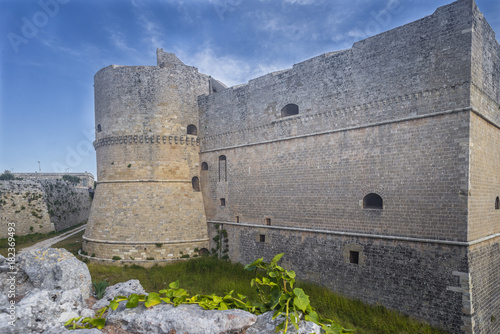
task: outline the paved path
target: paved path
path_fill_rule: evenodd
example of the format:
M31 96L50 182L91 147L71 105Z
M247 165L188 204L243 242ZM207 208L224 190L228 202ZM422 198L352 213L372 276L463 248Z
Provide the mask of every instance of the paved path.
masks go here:
M30 251L39 248L44 248L48 247L73 235L80 232L86 228L87 224L85 224L85 225L52 238L41 241L38 243L29 247L25 248L24 248L19 252L21 253L26 251Z

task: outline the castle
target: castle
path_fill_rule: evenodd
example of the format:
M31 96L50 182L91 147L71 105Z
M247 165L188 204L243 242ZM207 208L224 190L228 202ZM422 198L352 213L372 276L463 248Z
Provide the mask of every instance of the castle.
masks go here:
M118 257L125 262L166 261L214 248L232 260L247 263L263 255L266 259L284 251L283 266L297 271L300 279L318 282L345 295L398 310L444 328L453 333L500 333L500 47L494 34L473 0L460 0L437 9L433 15L355 43L351 49L324 54L235 87L228 87L182 62L173 54L157 50L158 66L108 66L95 75L96 141L98 184L84 240L84 251L103 261Z

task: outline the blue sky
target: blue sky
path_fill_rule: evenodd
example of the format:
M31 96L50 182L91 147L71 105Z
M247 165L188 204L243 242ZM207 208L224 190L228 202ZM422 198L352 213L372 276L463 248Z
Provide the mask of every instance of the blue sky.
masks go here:
M111 64L128 65L156 65L156 47L175 53L185 63L199 68L200 72L211 75L229 86L240 84L267 73L291 67L293 64L323 53L350 48L354 42L432 14L436 8L453 1L445 0L229 0L0 0L0 171L29 172L38 171L40 161L41 172L90 172L96 175L95 151L92 146L94 135L93 76L100 69ZM500 35L500 0L475 0L494 30Z

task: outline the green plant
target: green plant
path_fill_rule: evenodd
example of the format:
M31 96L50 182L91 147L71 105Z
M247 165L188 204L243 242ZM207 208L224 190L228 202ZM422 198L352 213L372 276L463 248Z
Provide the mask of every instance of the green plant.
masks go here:
M216 248L211 250L213 255L217 257L221 258L225 260L229 259L229 257L226 253L228 252L228 235L226 230L222 228L221 228L219 224L215 224L216 233L217 233L213 239L214 240L216 244ZM221 255L224 254L226 255Z
M71 319L64 325L73 329L80 328L89 328L96 327L101 330L105 325L104 315L108 309L116 310L120 302L126 301L126 308L135 308L141 303L148 308L163 303L171 304L175 306L182 304L197 304L205 309L214 310L240 309L257 314L274 310L273 320L281 315L285 319L277 326L276 331L287 333L289 323L298 329L298 324L300 320L300 314L304 314L305 320L311 321L321 326L325 334L338 334L352 332L335 323L331 320L321 318L310 304L309 298L301 288L294 288L295 278L295 272L286 270L276 264L284 254L282 253L275 256L269 264L264 262L262 258L255 261L245 267L246 270L255 272L255 277L251 281L251 286L257 288L260 299L260 303L254 303L245 300L246 296L239 294L233 296L234 291L227 292L223 298L214 294L208 295L195 295L191 297L186 290L179 288L179 281L170 283L168 289L152 292L146 295L131 294L130 296L117 296L105 307L98 311L96 318L84 318L80 317Z
M84 255L88 255L88 252L87 252L82 249L80 249L80 254Z
M329 319L322 319L310 304L309 296L300 288L294 288L296 274L293 270L288 271L277 264L285 253L280 253L273 258L270 263L265 263L261 258L244 267L246 270L255 272L255 277L251 282L251 287L255 286L259 294L262 311L274 310L273 319L283 315L284 321L277 326L276 331L280 331L287 332L289 324L293 325L298 331L299 326L300 314L304 314L304 319L315 323L322 327L325 333L340 333L351 332L351 330L346 330L342 327ZM265 272L265 275L259 276L259 269Z
M129 168L133 165L130 164L129 163L127 167Z
M147 257L146 260L154 260L154 257Z
M102 299L103 296L105 292L107 285L108 287L108 282L104 281L98 281L100 282L94 281L92 283L97 299Z
M94 252L93 254L92 252L91 257L95 257L96 256Z
M25 210L26 209L24 205L22 205L21 208L21 210Z
M75 176L67 175L63 175L62 178L65 181L67 181L73 184L74 185L78 184L81 180L79 177Z
M10 171L6 170L5 170L3 174L0 175L0 180L13 180L17 179L15 177Z
M135 260L135 258L131 256L130 257L131 260Z
M33 232L34 228L33 226L30 226L29 230L32 232Z
M157 248L161 248L163 244L161 243L155 243L155 244Z
M112 260L116 261L121 260L121 257L117 256L113 256L112 259Z
M188 254L183 254L185 255L181 255L181 258L190 258L190 255Z

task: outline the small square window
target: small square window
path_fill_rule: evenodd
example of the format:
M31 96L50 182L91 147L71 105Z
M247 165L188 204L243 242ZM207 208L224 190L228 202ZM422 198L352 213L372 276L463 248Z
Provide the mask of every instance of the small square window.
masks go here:
M359 252L357 251L350 251L349 256L349 262L355 264L359 264Z
M226 205L225 198L220 198L220 204L221 206L225 206Z
M266 225L271 226L271 218L267 218L265 219Z
M265 235L262 235L262 233L259 237L260 242L265 242Z

